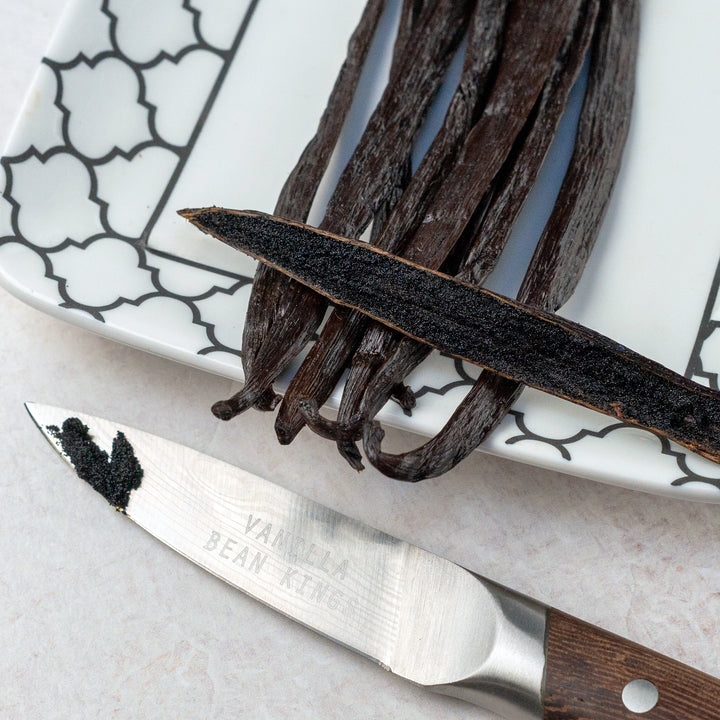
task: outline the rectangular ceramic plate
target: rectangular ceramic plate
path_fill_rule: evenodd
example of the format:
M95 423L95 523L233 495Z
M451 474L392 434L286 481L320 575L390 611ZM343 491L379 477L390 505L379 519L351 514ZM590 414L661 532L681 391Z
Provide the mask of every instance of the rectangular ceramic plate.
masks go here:
M292 0L163 0L73 0L37 74L1 162L4 190L0 202L0 277L6 289L40 309L107 337L241 381L241 334L254 266L253 262L200 234L174 214L178 207L212 205L272 211L283 182L314 131L344 55L347 41L359 18L365 0L296 2ZM720 114L720 5L706 0L654 0L643 5L637 89L630 136L612 205L581 285L561 312L702 383L716 387L720 360L718 293L720 154L715 125ZM720 503L720 468L648 433L529 389L482 449L534 464L637 489ZM584 84L581 78L540 179L489 287L512 296L543 226L569 156ZM383 413L384 421L428 435L437 433L467 391L478 370L435 353L409 380L419 399L411 419L389 405ZM385 14L351 114L309 222L318 223L328 194L383 88L399 5L395 0ZM419 158L442 117L461 63L459 54L417 147Z

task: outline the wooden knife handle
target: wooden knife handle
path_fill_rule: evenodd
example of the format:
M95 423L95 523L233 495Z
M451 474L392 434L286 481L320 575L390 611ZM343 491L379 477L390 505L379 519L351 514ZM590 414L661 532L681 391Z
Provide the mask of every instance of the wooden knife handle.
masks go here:
M547 643L547 662L543 698L544 720L720 720L720 680L617 636L555 610L548 612ZM650 710L634 702L630 688L626 693L626 701L643 712L629 710L623 699L624 688L634 680L645 680L657 688L657 702Z

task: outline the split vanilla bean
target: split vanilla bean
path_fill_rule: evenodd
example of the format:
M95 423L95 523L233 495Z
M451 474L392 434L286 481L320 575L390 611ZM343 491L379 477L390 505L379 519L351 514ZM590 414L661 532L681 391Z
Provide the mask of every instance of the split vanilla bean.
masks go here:
M335 302L359 309L371 317L458 358L492 370L501 376L536 388L635 425L652 430L712 460L720 461L720 393L698 384L581 325L453 279L359 242L259 213L208 209L180 211L185 218L216 238L287 273Z

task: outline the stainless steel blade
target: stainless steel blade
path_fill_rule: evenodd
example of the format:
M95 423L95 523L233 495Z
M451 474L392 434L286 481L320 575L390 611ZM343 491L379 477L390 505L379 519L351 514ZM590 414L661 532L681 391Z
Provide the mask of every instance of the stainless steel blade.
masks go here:
M28 402L27 409L52 446L73 466L73 458L64 450L58 431L69 418L78 418L88 429L93 442L110 456L117 433L124 434L143 470L142 480L122 509L130 518L160 540L216 576L289 617L374 660L387 669L414 682L465 699L511 718L542 718L541 689L545 664L544 644L546 608L431 553L372 528L241 469L146 432L73 411Z

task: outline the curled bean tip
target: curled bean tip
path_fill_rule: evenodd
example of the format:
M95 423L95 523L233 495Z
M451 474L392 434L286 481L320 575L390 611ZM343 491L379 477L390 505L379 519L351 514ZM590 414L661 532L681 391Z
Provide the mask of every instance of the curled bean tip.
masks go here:
M231 420L235 415L231 406L228 401L219 401L214 404L211 409L214 416L219 419L225 421Z

